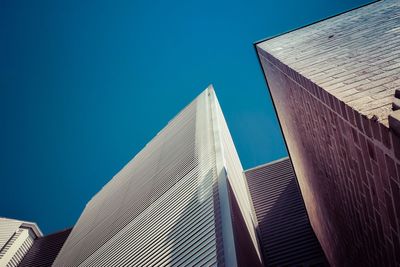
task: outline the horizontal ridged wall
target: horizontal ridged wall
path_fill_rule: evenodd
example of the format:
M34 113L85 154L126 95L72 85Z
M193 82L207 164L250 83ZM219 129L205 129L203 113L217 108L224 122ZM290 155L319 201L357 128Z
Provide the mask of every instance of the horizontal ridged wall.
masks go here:
M0 218L0 266L5 266L10 267L17 266L25 255L29 250L33 244L35 239L42 234L36 224L28 222L5 218Z
M25 255L29 250L33 244L35 236L30 229L24 229L20 228L14 235L10 240L10 241L5 247L5 249L13 250L13 254L11 258L5 266L10 267L14 267L19 266L19 264ZM3 263L4 262L0 262L0 267Z
M52 234L42 237L37 238L34 242L32 246L23 258L21 262L18 266L21 267L50 267L54 261L64 243L72 229L68 229L63 231Z
M5 245L10 239L17 231L21 225L22 221L15 220L4 218L0 218L0 253ZM1 253L0 255L0 260L1 258Z
M309 221L290 160L286 158L282 160L251 169L245 172L256 214L258 221L259 232L266 266L325 266L325 257L312 229Z
M223 255L220 250L218 234L216 227L219 214L214 210L216 176L215 167L215 154L212 149L209 107L206 102L207 93L205 92L180 113L130 162L89 202L62 249L53 266L197 266L203 265L208 266L216 265Z

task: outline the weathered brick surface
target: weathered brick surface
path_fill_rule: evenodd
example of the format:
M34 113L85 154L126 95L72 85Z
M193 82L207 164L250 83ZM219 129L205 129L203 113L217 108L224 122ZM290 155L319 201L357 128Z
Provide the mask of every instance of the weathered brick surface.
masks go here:
M400 266L400 137L388 125L388 117L396 118L391 108L396 88L399 84L399 65L400 1L381 1L342 15L258 44L257 48L299 182L311 223L332 266Z
M391 112L395 89L400 89L400 1L396 0L376 2L364 7L269 40L257 45L272 55L277 59L290 67L295 71L313 82L369 118L375 115L379 121L388 126L388 116Z

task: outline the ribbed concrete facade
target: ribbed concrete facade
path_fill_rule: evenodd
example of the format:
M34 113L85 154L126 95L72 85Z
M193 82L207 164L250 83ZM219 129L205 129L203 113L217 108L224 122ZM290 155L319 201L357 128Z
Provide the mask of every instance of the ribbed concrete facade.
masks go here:
M256 47L268 84L305 202L312 226L332 266L400 266L400 129L398 103L400 79L400 0L387 0L377 2L289 33L258 43Z
M171 121L89 202L73 229L55 261L53 266L218 266L237 266L249 263L256 266L261 264L261 255L257 241L251 204L241 166L223 116L213 89L209 87ZM240 214L241 233L245 238L237 238L238 233L233 223L233 212ZM241 252L237 252L241 240L248 241ZM232 207L232 198L237 203L235 211Z
M34 223L10 219L4 218L0 218L0 266L4 266L11 267L18 266L21 261L25 255L29 250L37 238L42 236L40 229Z
M269 267L278 266L315 266L328 266L324 254L318 241L311 227L300 191L299 190L292 165L288 158L282 159L247 170L245 172L257 218L261 244L264 257L265 266Z

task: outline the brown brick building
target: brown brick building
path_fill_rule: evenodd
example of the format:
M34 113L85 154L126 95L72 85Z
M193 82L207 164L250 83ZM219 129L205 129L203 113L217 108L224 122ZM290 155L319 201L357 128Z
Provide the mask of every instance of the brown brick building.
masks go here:
M329 261L332 266L400 266L400 152L399 93L395 90L400 88L400 0L389 0L374 3L285 34L257 43L256 47L274 103L312 225Z

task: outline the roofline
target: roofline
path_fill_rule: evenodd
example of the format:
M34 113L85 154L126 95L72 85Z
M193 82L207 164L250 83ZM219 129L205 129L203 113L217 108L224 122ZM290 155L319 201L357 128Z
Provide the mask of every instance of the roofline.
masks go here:
M262 39L254 42L253 45L256 48L257 45L261 43L275 38L289 33L295 31L302 29L329 19L339 16L344 14L364 7L385 0L376 0L369 3L344 11L339 13L316 21L299 27L291 30L268 37Z
M64 229L58 230L56 231L45 235L44 237L46 237L62 233L68 231L72 231L73 227L69 227Z
M37 224L33 222L16 219L9 218L5 217L0 217L0 219L9 220L7 221L12 221L20 223L19 227L28 228L32 230L37 237L42 237L43 235L43 234Z
M244 170L244 173L264 167L275 164L276 163L278 163L285 160L290 160L289 156L287 156L285 157L271 161L271 162L260 164L262 165L258 165L254 167Z

